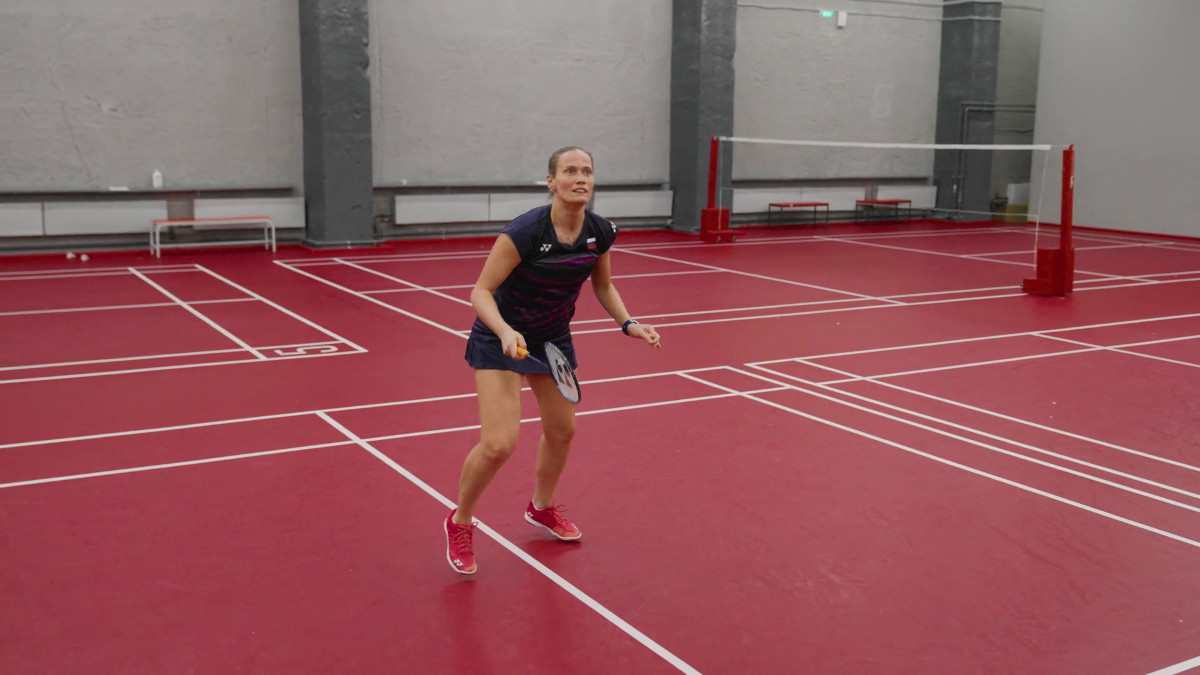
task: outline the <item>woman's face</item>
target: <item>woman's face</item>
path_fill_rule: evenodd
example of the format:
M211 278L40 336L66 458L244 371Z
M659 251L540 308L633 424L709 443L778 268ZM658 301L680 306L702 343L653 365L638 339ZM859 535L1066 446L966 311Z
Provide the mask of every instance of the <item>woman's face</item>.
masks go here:
M558 159L555 176L547 176L549 188L556 199L568 204L586 205L590 201L594 185L593 168L592 160L587 153L577 150L572 150L562 154Z

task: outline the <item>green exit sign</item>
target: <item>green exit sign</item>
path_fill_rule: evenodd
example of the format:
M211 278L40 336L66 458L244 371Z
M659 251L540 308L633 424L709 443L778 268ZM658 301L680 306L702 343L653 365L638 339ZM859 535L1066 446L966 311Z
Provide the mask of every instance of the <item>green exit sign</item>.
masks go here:
M823 18L832 18L836 15L834 11L825 10L821 10L819 15Z

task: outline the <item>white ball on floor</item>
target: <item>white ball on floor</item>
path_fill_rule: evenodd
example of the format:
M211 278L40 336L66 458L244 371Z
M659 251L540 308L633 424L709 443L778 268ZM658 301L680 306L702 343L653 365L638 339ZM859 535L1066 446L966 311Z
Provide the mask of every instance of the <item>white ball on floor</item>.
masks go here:
M68 259L72 259L76 256L74 252L67 252L65 257Z
M86 261L90 258L89 257L87 254L83 254L80 256L80 260L82 261Z

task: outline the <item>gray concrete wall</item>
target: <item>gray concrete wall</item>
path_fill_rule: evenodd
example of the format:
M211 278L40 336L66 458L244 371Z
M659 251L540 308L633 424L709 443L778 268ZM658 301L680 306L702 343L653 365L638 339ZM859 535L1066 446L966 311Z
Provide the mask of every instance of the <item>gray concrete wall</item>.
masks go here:
M835 141L934 143L941 34L941 6L935 3L882 4L850 0L828 0L817 4L808 0L771 0L767 2L739 2L737 42L734 126L736 136ZM932 153L919 151L845 151L768 148L740 145L734 148L734 179L819 178L838 176L901 176L932 175ZM821 18L817 8L849 11L847 28L837 29L834 18Z
M382 186L419 183L530 182L545 178L546 161L553 150L563 145L581 145L595 154L598 183L625 180L668 180L669 138L671 0L616 0L582 3L547 0L408 0L404 2L370 1L375 182Z
M1041 38L1043 0L1020 0L1002 6L997 78L996 103L1006 105L1035 107L1037 95L1037 79ZM996 152L994 159L992 174L992 190L995 195L1004 195L1008 184L1029 182L1032 153L1018 152ZM1033 144L1034 111L1007 110L995 112L994 144Z
M1200 237L1200 221L1196 220L1194 198L1200 165L1200 80L1196 73L1200 52L1196 31L1200 24L1200 3L1189 0L1045 0L1035 138L1038 143L1073 143L1077 145L1075 223L1083 226ZM1044 206L1048 220L1058 221L1058 190L1047 190Z
M6 0L0 4L0 124L0 192L106 190L111 186L149 189L154 168L163 172L166 188L298 187L302 181L300 68L297 2L290 1L196 0Z

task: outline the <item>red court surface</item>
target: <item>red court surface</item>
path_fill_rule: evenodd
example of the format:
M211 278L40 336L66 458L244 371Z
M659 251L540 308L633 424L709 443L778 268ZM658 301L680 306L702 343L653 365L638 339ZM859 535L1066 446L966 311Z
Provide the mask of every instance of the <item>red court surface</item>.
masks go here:
M583 391L573 455L557 495L586 535L577 543L558 542L524 522L539 431L533 397L525 395L520 447L479 505L478 574L462 578L447 566L442 521L453 504L462 460L479 435L473 377L462 356L473 313L466 300L492 239L396 242L372 250L172 253L97 253L88 263L52 256L0 259L0 673L179 673L1036 673L1173 675L1200 667L1200 278L1200 247L1193 241L1077 231L1076 293L1064 299L1025 296L1019 282L1033 274L1033 246L1054 236L1018 225L916 223L745 231L735 243L705 245L682 233L624 232L612 254L616 285L635 316L660 328L664 348L654 351L621 335L585 287L573 328Z

